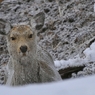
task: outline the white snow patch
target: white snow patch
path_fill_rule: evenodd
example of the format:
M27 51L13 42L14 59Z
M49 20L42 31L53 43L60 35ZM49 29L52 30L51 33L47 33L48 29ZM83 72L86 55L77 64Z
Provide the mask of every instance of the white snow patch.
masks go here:
M57 61L59 60L54 61L55 67L58 69L56 70L63 69L69 67L75 67L82 66L90 62L95 62L95 42L93 42L90 47L84 50L83 53L85 54L85 58L80 58L80 56L79 55L72 59L67 60L63 60Z
M0 86L0 93L1 93L0 95L95 95L95 76L89 76L91 77L87 77L78 79L72 79L64 81L57 82L44 84L34 84L21 87L12 87L14 88L5 86Z
M5 0L2 2L11 2L16 1L18 0Z
M95 12L95 2L94 2L94 12ZM95 1L95 0L94 0Z

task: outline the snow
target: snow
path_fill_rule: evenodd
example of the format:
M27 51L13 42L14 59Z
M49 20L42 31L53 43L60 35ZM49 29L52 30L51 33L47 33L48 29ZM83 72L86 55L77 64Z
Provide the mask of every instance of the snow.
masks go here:
M21 87L12 87L14 88L5 86L0 86L0 91L1 95L95 95L95 76L89 76L91 77L87 77L78 79L74 79L63 81L58 82L54 83L40 84L34 84Z
M5 0L2 2L12 2L17 0Z
M95 0L94 1L94 13L95 11Z
M90 45L91 46L83 51L83 52L85 56L85 58L80 58L80 56L78 55L74 58L73 59L65 60L59 60L61 61L58 60L54 61L55 67L56 65L57 70L62 69L69 67L75 67L82 66L90 62L95 62L95 42L94 42Z

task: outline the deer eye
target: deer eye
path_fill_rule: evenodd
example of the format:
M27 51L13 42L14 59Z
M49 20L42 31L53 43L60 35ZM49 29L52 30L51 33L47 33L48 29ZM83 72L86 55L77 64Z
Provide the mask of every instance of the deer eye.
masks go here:
M16 38L15 37L11 37L11 40L16 40Z
M28 37L28 38L32 38L33 35L31 33Z

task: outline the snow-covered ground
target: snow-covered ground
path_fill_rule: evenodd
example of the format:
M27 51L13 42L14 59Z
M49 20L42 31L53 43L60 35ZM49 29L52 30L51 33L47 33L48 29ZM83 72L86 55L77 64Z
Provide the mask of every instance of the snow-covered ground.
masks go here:
M94 42L89 46L91 47L89 47L85 50L83 51L84 55L84 58L80 58L80 56L78 55L74 58L73 59L65 60L59 60L61 61L57 60L54 62L57 69L60 70L58 69L63 69L69 67L76 67L85 65L90 62L95 62L95 42ZM92 69L93 69L93 68L92 67Z
M22 87L18 87L12 88L10 87L0 86L0 95L95 95L95 76L91 76L89 77L78 79L74 79L63 81L62 81L55 83L51 83L49 84L50 83L44 84L34 84Z

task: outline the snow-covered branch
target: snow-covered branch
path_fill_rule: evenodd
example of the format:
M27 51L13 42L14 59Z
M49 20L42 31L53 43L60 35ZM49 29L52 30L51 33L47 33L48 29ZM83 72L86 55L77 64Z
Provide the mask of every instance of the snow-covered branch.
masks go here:
M80 56L79 55L72 59L66 60L59 60L61 61L58 60L54 61L55 65L57 69L58 70L70 67L77 67L82 66L90 62L95 62L95 42L93 42L90 47L83 51L83 52L85 55L85 57L84 58L80 58Z

